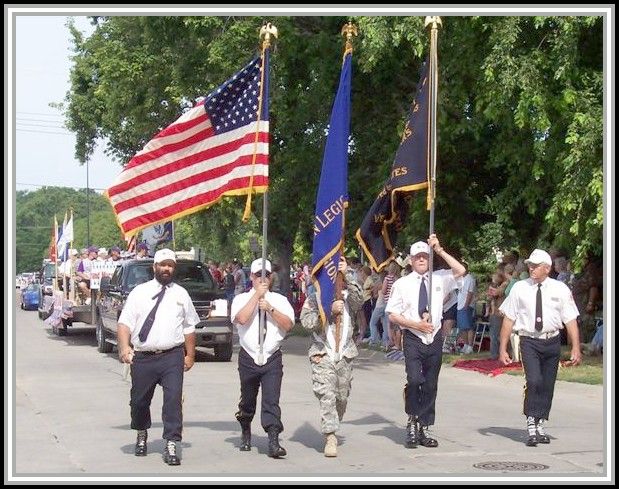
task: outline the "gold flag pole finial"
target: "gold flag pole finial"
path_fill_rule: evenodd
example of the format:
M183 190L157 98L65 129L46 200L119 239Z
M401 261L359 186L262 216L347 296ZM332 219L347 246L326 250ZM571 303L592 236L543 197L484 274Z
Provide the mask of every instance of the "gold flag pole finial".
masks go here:
M267 22L261 27L259 35L263 43L262 47L265 49L271 46L271 36L277 39L278 37L278 30L271 22Z
M358 36L358 30L356 25L349 21L349 22L342 27L341 31L341 35L346 37L346 41L345 48L345 52L352 52L352 42L353 36Z

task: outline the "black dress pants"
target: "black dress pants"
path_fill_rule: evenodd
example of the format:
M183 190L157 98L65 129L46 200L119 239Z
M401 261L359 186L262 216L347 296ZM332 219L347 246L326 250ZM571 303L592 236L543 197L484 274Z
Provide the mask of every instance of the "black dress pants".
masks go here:
M422 426L429 426L434 424L435 418L435 404L438 386L438 378L442 363L442 351L443 337L441 332L437 333L433 342L429 345L424 344L418 336L407 330L403 330L403 348L405 359L407 382L405 389L405 413L416 416Z
M151 422L150 404L157 384L161 385L163 389L163 405L162 409L163 437L166 440L180 441L182 437L182 391L184 372L184 348L182 345L168 351L157 354L150 354L136 351L131 368L132 383L130 404L131 408L131 429L144 430L150 428Z
M241 347L238 359L238 366L241 388L241 398L238 406L239 410L237 417L239 421L243 419L251 422L255 413L259 388L262 387L261 412L261 425L267 433L270 428L274 428L279 432L283 431L283 426L281 420L281 410L279 404L283 371L282 354L280 349L270 356L265 365L260 366L256 365L253 358Z
M549 339L542 339L520 336L520 342L521 358L526 380L523 413L527 416L548 420L551 407L560 356L561 339L559 335Z

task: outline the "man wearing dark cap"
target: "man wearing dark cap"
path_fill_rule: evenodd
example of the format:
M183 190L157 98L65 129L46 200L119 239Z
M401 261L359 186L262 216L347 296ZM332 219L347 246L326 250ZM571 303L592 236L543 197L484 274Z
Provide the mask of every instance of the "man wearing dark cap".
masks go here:
M167 248L156 252L153 265L154 279L136 286L129 295L118 321L118 348L121 362L130 364L132 381L131 394L131 428L137 430L137 439L134 452L136 456L145 456L147 452L147 430L151 425L150 405L157 383L163 387L163 407L162 411L163 437L165 441L164 462L169 465L181 465L177 446L182 438L182 392L184 371L191 369L195 360L195 325L200 321L189 295L185 289L172 281L176 265L176 254Z
M110 252L110 256L107 260L113 262L119 262L121 259L121 255L120 257L121 252L120 248L117 246L112 246L109 251Z
M263 259L258 259L252 262L250 269L253 288L249 291L241 293L234 298L231 307L231 318L237 328L241 347L238 359L238 366L241 388L241 397L236 415L242 429L241 451L251 451L251 423L255 414L258 391L262 387L261 423L264 431L268 433L268 456L274 458L286 456L286 451L279 443L279 435L283 430L279 402L283 372L282 354L280 348L281 342L292 328L295 320L294 310L284 295L269 291L270 284L271 264L269 260L264 260L264 278L262 277L263 269Z
M504 315L500 339L499 359L505 366L513 362L507 351L507 344L513 331L520 336L521 357L526 380L523 412L527 419L527 446L535 446L539 443L548 444L551 440L545 431L544 424L549 418L557 372L560 358L560 331L565 323L571 348L570 360L572 365L578 365L581 361L581 356L578 327L576 319L579 313L570 290L564 283L549 277L552 264L552 259L546 251L536 248L525 262L529 270L529 278L516 282L500 308Z
M429 429L435 420L435 404L438 386L438 378L441 367L443 338L441 331L441 326L444 298L458 286L456 279L464 275L466 268L442 248L436 235L431 234L427 242L419 241L412 245L410 251L411 273L399 279L394 283L385 311L389 316L389 320L399 326L403 331L403 344L407 381L404 392L405 400L405 411L408 416L405 447L414 449L419 445L430 448L438 446L438 441L431 436ZM450 269L431 272L431 295L429 290L430 284L429 260L430 247L446 262Z
M137 245L137 252L135 258L140 260L149 258L148 253L149 249L147 244L143 242L142 242Z

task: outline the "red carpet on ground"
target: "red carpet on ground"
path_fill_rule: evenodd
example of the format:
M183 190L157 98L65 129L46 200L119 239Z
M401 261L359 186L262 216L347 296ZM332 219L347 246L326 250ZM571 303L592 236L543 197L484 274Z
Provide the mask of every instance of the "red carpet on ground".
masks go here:
M470 360L459 360L454 363L453 367L469 370L473 370L487 375L493 377L501 374L509 370L518 370L523 368L520 362L514 362L508 365L503 365L499 360L485 359L472 359Z

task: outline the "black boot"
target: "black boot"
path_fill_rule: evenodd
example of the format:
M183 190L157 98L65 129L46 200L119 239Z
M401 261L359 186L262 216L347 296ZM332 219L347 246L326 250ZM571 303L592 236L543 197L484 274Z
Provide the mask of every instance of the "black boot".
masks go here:
M251 451L251 422L245 420L241 421L242 434L241 443L239 447L240 451Z
M163 458L165 463L169 465L180 465L181 463L180 458L177 453L177 441L167 440L166 445L164 452Z
M414 415L409 415L408 421L406 429L406 440L405 444L406 448L416 448L419 443L419 432L417 419Z
M279 458L287 455L286 450L280 446L278 438L280 432L275 428L270 428L268 431L268 456L272 458Z
M419 442L422 446L430 448L437 447L438 445L438 441L430 435L430 431L428 426L421 426L418 428L419 438Z
M147 430L137 430L137 438L134 451L135 456L146 456L147 452Z
M242 430L242 434L241 443L239 447L240 451L251 451L251 424L253 416L246 414L239 410L235 415L236 419L240 423Z

